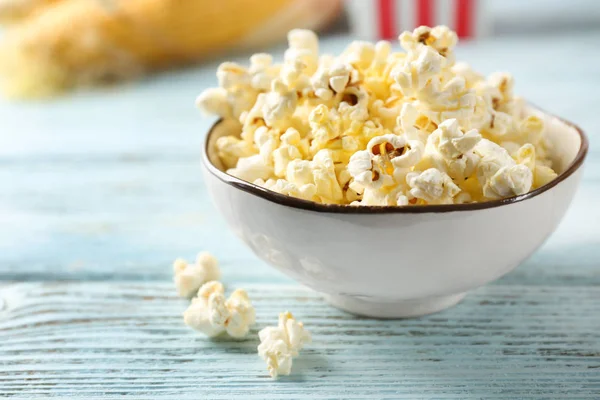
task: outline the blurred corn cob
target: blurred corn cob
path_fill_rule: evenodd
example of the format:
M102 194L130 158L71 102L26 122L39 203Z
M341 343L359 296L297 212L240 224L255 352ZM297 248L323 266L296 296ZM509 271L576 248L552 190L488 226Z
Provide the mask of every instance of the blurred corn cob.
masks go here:
M0 46L0 70L4 90L9 96L24 97L38 97L48 95L79 85L87 85L129 78L143 73L189 63L211 54L234 48L263 46L284 37L287 30L297 27L316 29L330 21L339 12L340 0L74 0L58 0L9 27ZM33 0L40 5L44 0Z
M31 16L38 12L42 11L45 7L62 0L0 0L0 22L7 24L18 22L23 19Z

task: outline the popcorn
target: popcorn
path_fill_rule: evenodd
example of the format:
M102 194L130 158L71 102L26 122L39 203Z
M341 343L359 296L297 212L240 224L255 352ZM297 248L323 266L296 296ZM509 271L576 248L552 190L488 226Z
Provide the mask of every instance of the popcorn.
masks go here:
M387 186L391 186L394 182L393 177L387 174L386 171L381 170L379 163L373 163L373 155L367 150L363 150L355 153L350 159L348 166L348 170L355 182L363 188L367 188L368 187L376 189Z
M438 79L432 79L431 83L425 86L418 96L419 102L419 109L437 125L447 119L458 119L462 125L467 125L469 120L473 115L477 99L475 93L467 87L465 79L461 77L455 77L444 83Z
M531 143L527 143L517 150L513 156L513 157L518 164L526 165L533 173L533 188L536 189L548 183L556 178L557 174L550 168L537 162L535 148Z
M528 143L518 149L513 156L513 157L518 164L522 164L527 166L530 170L535 171L535 148L532 144Z
M475 146L474 151L481 159L477 168L477 177L482 187L484 197L491 199L498 199L526 193L530 190L533 183L533 173L526 165L518 164L513 160L505 149L487 139L483 139Z
M259 149L259 153L265 165L272 166L274 156L273 152L277 149L280 144L280 140L279 133L277 130L267 128L266 126L262 126L257 128L254 132L254 142L255 146Z
M273 164L274 168L274 174L278 177L285 177L287 166L293 159L301 159L308 151L307 147L308 143L302 140L298 131L293 128L288 128L285 133L281 135L276 131L271 135L264 136L258 129L255 133L255 140L260 147L260 153L267 163Z
M339 203L343 198L342 189L338 181L335 172L334 163L331 155L331 151L327 150L320 150L313 158L313 165L312 170L314 182L317 190L316 195L320 197L322 203Z
M253 182L258 179L267 179L273 175L273 168L272 168L265 164L264 160L259 153L248 157L240 158L237 163L236 167L228 170L227 173L238 178L249 182Z
M288 164L286 172L286 179L291 182L297 185L314 184L313 169L313 165L312 161L302 160L297 159L293 160Z
M441 72L444 62L443 57L429 47L422 47L417 54L419 56L413 61L408 62L392 71L392 76L400 88L405 97L417 97L420 91L424 89L427 85L431 85L431 79Z
M253 183L257 185L281 194L306 200L313 201L316 195L317 189L314 184L306 184L299 186L296 185L283 179L274 180L272 179L265 181L258 179Z
M368 93L363 89L354 87L350 87L345 90L342 97L341 102L338 107L339 113L344 117L351 120L356 120L363 121L367 119L369 115L368 107L369 99Z
M198 291L197 295L184 313L184 320L185 324L209 337L214 337L226 332L230 336L236 338L244 338L255 321L255 310L251 303L245 290L239 289L235 290L226 301L223 286L219 281L211 281L204 284Z
M196 102L197 107L206 114L213 114L223 118L231 117L232 113L232 110L227 97L227 91L222 88L209 88L197 97Z
M261 342L258 348L258 354L267 364L267 368L271 377L276 378L280 375L289 375L291 372L293 357L297 357L304 345L311 342L311 336L309 332L305 330L302 322L296 321L290 312L284 312L279 315L278 327L266 327L259 332L259 337Z
M543 121L539 117L535 116L528 116L519 123L519 129L521 136L525 138L525 142L533 144L535 146L540 146L544 127Z
M317 67L319 46L318 38L316 34L310 30L298 29L294 29L289 32L287 36L289 48L286 52L284 57L286 61L291 60L300 60L305 66L307 73L311 74L314 73Z
M406 176L406 180L410 188L410 194L415 198L424 200L428 204L453 204L453 197L459 193L460 189L446 173L434 168L430 168L423 172L411 172Z
M492 74L488 77L487 81L491 86L497 90L498 95L493 97L492 99L493 109L500 111L507 112L506 106L510 103L513 97L513 92L514 82L512 76L509 74L501 72L497 72ZM507 113L511 114L510 112Z
M244 110L250 109L256 100L258 92L251 87L251 77L247 69L235 63L229 62L225 62L218 67L217 76L220 88L224 89L227 93L227 100L231 108L232 118L238 118ZM209 94L202 94L199 96L202 101L203 96L210 96L210 91Z
M224 305L224 286L219 282L213 280L202 285L197 294L197 297L193 298L190 305L183 314L185 324L196 330L203 332L207 337L214 337L224 332L224 321L220 321L220 314L226 313L223 311Z
M176 259L173 265L174 273L174 280L179 296L184 297L190 297L197 292L200 287L206 282L220 279L220 271L217 259L208 252L202 252L197 255L195 264L189 264L183 259Z
M454 180L463 181L473 174L480 158L472 151L476 144L481 140L481 136L477 130L471 130L467 132L460 131L457 119L449 119L440 124L438 127L428 138L423 162L416 167L423 168L432 166L446 173Z
M365 188L378 189L394 186L400 181L404 181L404 176L409 172L411 167L419 161L423 152L423 147L422 143L416 140L408 140L403 136L392 134L386 134L370 139L367 145L367 150L356 152L351 158L348 164L348 170L355 182ZM389 202L389 200L375 200L376 197L386 198L388 192L383 194L377 195L369 202Z
M232 337L237 338L242 338L246 336L249 331L251 326L255 324L255 310L249 299L247 292L242 289L236 289L229 297L225 304L225 308L228 312L222 315L228 315L225 319L222 318L218 321L222 321L226 328L226 332Z
M311 129L312 142L311 145L311 153L315 154L319 150L329 142L339 136L341 128L339 118L335 118L335 112L332 113L326 105L320 104L313 109L309 116L309 125Z
M231 62L226 62L221 64L218 68L217 73L217 77L219 82L219 86L224 89L228 91L237 88L242 87L246 87L250 85L250 76L245 68L235 63Z
M216 144L219 157L227 169L232 168L236 165L238 160L244 158L249 157L256 153L256 149L250 143L231 136L224 136L217 139Z
M401 46L406 50L410 52L417 50L421 47L427 46L430 47L442 56L448 59L448 63L453 63L454 59L452 51L458 41L457 34L445 26L437 26L433 28L425 26L420 26L412 32L403 32L399 38Z
M503 167L486 182L483 187L484 196L493 199L498 199L526 193L531 189L533 177L532 172L524 165L517 165L510 167Z
M295 91L290 91L284 83L279 80L274 80L272 84L271 92L266 95L264 103L262 107L263 118L267 126L281 129L283 130L290 126L290 121L297 104L297 95Z
M248 71L250 78L250 86L256 90L265 91L269 90L273 81L277 78L280 68L272 65L273 59L271 55L264 53L258 53L250 57L250 67Z
M404 206L409 204L409 200L403 190L398 188L377 189L368 187L363 191L361 200L353 202L352 205L361 206Z
M240 135L219 138L216 143L217 151L228 173L277 193L320 203L365 206L401 206L479 202L523 194L555 179L557 175L552 166L550 143L544 135L544 120L528 112L524 100L514 95L514 78L508 73L494 73L486 78L464 62L455 63L454 48L457 42L457 35L445 26L429 27L422 26L400 35L399 42L406 52L392 52L390 42L382 41L375 44L362 41L352 42L339 56L319 55L318 37L312 32L300 29L290 31L283 63L274 63L270 55L262 53L251 56L249 68L233 63L222 63L217 70L219 87L205 90L197 99L198 107L204 111L241 124Z
M472 150L477 143L481 140L481 136L476 130L472 130L463 133L458 126L458 121L455 119L449 119L440 124L437 130L430 137L437 137L437 150L446 158L455 158L465 154Z
M302 158L302 154L300 152L297 147L289 145L284 145L273 151L274 174L279 177L284 177L288 166L289 162L293 160Z
M558 174L553 170L549 167L544 165L536 165L534 172L533 181L533 188L536 189L549 183L557 178Z
M319 68L311 81L314 92L316 96L324 100L331 100L335 94L342 93L351 82L355 83L358 79L357 71L349 64L343 63L338 63L331 66L323 67Z
M370 66L372 62L375 57L375 48L373 44L368 42L362 41L353 41L348 47L341 55L341 59L347 62L352 65L360 71L364 71Z
M451 68L452 73L463 78L465 81L468 88L473 88L475 84L483 80L484 78L483 76L472 69L467 63L463 62L456 62Z
M454 197L454 203L457 204L462 204L471 203L473 200L471 195L467 192L460 192L459 194Z

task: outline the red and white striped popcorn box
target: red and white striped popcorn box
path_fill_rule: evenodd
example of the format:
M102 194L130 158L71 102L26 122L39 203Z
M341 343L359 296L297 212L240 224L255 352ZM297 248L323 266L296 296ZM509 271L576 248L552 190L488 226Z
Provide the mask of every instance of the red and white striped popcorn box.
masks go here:
M422 24L428 26L445 25L456 31L460 38L472 38L488 35L491 30L491 17L486 9L486 0L346 0L352 33L359 38L372 40L383 39L395 39L404 31L411 31Z

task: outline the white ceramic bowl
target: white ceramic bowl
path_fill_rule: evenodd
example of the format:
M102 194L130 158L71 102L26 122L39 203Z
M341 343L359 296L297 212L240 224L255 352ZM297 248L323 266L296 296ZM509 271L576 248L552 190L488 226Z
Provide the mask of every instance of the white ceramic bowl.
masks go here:
M468 291L498 278L512 270L534 252L555 229L566 212L579 183L588 146L587 139L581 129L570 123L537 110L531 109L546 120L546 132L556 152L553 156L554 167L562 173L554 181L527 194L507 199L474 204L391 207L356 207L319 204L282 195L230 176L224 172L215 150L215 142L218 137L237 133L231 123L217 122L206 136L203 159L205 181L214 202L232 229L261 259L310 288L323 293L332 305L350 312L373 317L390 318L417 316L442 310L459 302Z

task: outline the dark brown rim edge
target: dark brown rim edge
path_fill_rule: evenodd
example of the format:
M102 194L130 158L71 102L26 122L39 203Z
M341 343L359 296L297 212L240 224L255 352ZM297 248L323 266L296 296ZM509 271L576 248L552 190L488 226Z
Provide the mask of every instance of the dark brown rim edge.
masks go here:
M281 194L253 184L230 175L213 165L208 156L208 148L211 136L214 130L223 120L217 120L212 126L206 136L202 156L203 162L208 171L226 184L274 203L289 207L311 211L326 213L357 214L418 213L440 213L462 211L469 211L487 209L517 203L534 197L556 186L574 173L582 164L587 154L589 145L587 137L581 128L573 123L551 114L545 113L556 118L567 125L576 129L581 138L581 146L575 158L566 170L555 179L549 183L525 194L504 199L485 202L462 204L438 205L380 206L355 206L317 203Z

